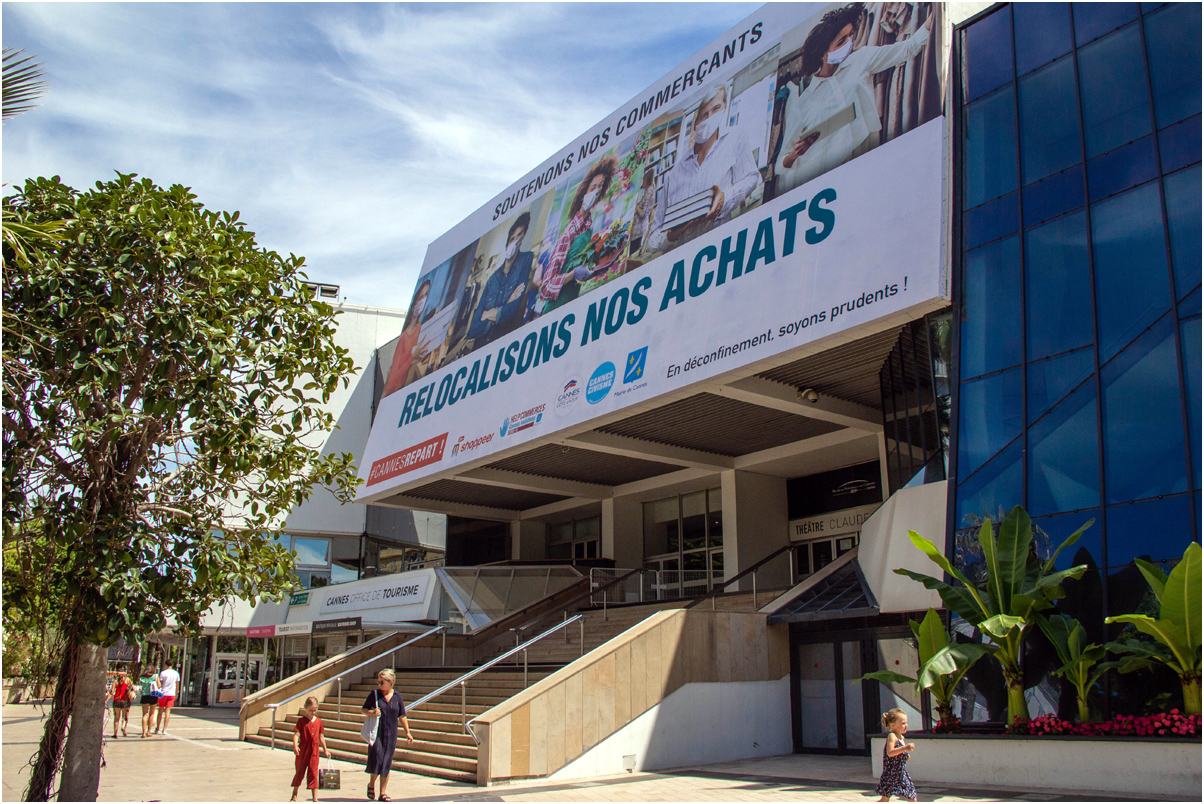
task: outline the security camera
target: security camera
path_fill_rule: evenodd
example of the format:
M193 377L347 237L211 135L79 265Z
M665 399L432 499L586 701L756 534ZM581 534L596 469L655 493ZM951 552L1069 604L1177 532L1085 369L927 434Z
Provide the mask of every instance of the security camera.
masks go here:
M804 400L815 405L819 400L819 394L813 389L809 388L799 392L799 398Z

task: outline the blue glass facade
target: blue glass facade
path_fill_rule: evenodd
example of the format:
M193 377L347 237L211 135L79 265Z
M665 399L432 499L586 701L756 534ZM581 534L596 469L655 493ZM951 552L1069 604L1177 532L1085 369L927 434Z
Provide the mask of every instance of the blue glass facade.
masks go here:
M1101 636L1104 615L1134 610L1122 587L1134 557L1173 561L1200 532L1201 283L1200 4L1028 3L1000 6L961 26L955 39L956 152L961 175L957 254L954 424L949 545L952 551L957 532L1020 503L1043 531L1058 541L1093 516L1097 523L1062 564L1089 562L1093 571L1083 582L1095 601L1076 615Z

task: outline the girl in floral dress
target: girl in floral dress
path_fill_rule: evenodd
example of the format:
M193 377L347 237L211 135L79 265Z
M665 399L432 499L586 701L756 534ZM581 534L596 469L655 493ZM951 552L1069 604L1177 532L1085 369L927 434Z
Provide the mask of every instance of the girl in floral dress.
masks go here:
M905 767L910 752L914 751L915 744L903 742L908 725L906 715L903 710L896 708L882 714L883 727L889 731L884 749L882 773L876 791L881 797L879 801L886 802L894 795L899 795L912 802L917 801L917 793Z

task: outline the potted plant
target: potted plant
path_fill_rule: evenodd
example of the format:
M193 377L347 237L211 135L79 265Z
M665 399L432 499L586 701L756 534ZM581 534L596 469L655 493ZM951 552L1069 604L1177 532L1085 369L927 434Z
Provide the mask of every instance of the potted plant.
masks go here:
M980 644L951 642L939 614L930 608L922 621L909 623L916 640L919 663L916 679L891 671L876 671L864 674L860 680L874 680L886 683L915 683L917 698L923 689L928 689L936 702L941 731L951 732L960 730L958 718L954 715L950 702L958 683L974 663L989 652L987 647Z
M1122 674L1160 663L1165 664L1178 675L1182 688L1185 712L1189 715L1201 713L1201 547L1193 542L1187 548L1181 560L1168 576L1152 563L1138 558L1135 562L1152 589L1160 607L1158 619L1141 614L1116 615L1105 619L1107 624L1120 623L1133 626L1138 632L1154 638L1153 642L1130 637L1108 644L1109 649L1123 657L1116 665Z
M1028 718L1020 660L1020 650L1027 630L1036 622L1035 614L1048 608L1065 595L1060 584L1068 578L1080 578L1087 569L1086 565L1078 565L1067 570L1054 572L1055 561L1062 549L1075 543L1095 519L1090 520L1072 534L1043 563L1032 548L1033 536L1030 517L1017 505L1002 519L996 539L993 521L988 518L982 524L978 536L985 563L985 589L979 589L931 542L915 531L909 531L910 541L958 583L951 584L939 579L904 569L893 571L911 578L938 592L946 607L988 636L995 643L985 647L1001 667L1007 689L1009 727Z
M1088 700L1088 693L1113 663L1102 663L1107 651L1103 646L1087 643L1087 634L1081 623L1072 617L1060 614L1047 618L1040 614L1035 614L1036 621L1056 651L1062 666L1052 671L1054 675L1062 677L1075 687L1079 721L1086 724L1092 720Z

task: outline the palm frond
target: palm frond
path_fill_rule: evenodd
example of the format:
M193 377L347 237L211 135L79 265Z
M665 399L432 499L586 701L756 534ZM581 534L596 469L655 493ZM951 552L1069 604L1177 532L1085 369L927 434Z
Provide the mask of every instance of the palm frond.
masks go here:
M39 64L33 61L33 56L22 56L24 50L11 48L3 48L3 88L2 93L3 121L37 107L36 101L48 92L48 84L43 79L44 73Z

